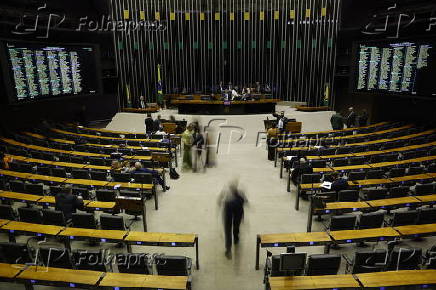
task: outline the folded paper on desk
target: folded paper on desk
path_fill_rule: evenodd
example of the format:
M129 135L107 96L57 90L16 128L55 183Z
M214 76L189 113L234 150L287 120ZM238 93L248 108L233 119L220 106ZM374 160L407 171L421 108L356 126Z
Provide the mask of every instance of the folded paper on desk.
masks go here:
M321 187L326 189L330 190L332 185L332 182L330 182L324 181L321 185Z

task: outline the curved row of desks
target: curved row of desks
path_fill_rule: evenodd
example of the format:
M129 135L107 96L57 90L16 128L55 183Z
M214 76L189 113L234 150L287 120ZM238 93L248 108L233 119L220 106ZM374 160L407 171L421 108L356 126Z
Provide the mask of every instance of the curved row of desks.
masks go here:
M188 276L174 276L146 275L119 273L105 272L83 270L77 270L58 268L31 265L11 264L0 263L0 279L5 282L13 282L24 283L27 289L33 289L33 285L43 285L59 287L81 288L110 287L116 289L124 288L149 289L165 289L178 290L189 289Z
M389 241L402 238L405 239L427 236L432 236L436 235L436 224L424 224L422 225L413 225L367 229L355 230L348 230L324 232L289 233L277 234L265 234L257 235L256 244L256 270L259 270L259 256L260 248L298 246L325 246L325 253L328 253L332 244L347 244L368 241L376 242L381 241Z
M425 181L432 180L436 178L436 173L427 173L423 174L411 175L400 177L389 178L379 179L368 179L360 180L348 181L349 188L359 188L371 186L387 185L392 184L402 184L406 182L420 182ZM300 184L297 189L295 209L298 210L299 208L299 202L300 194L301 190L308 191L316 191L321 189L321 183L312 183L310 184Z
M398 271L392 271L368 273L356 274L331 275L319 276L299 276L277 277L269 277L269 283L271 290L283 290L306 289L353 289L372 288L383 289L386 287L419 286L423 288L427 288L431 285L436 285L436 270L400 270Z
M46 225L6 220L0 220L0 232L4 232L9 233L10 240L14 242L15 235L19 234L37 236L51 236L63 238L68 248L71 249L71 241L87 239L91 238L100 240L101 242L122 243L126 244L130 253L131 251L131 245L155 246L168 247L196 247L196 268L199 269L198 250L198 236L194 234L164 233L131 231L127 230L105 230L67 227L51 225Z
M21 202L40 205L41 206L55 206L55 196L43 196L24 193L20 193L16 192L0 190L0 199L5 200ZM87 200L83 200L85 210L102 211L114 210L116 206L116 202L106 202Z
M436 145L436 141L423 144L405 146L391 149L375 151L369 151L356 153L342 154L333 155L315 156L306 156L307 160L320 160L329 161L338 158L343 158L362 157L362 156L366 157L384 154L392 153L397 152L399 153L409 151L413 151L421 149L429 149ZM282 178L285 160L291 160L293 156L284 157L284 155L281 159L280 170L280 178ZM315 171L320 169L314 168ZM378 167L383 167L382 165ZM317 172L322 172L321 170ZM346 166L351 167L352 166Z
M385 134L396 132L403 130L412 128L414 126L412 125L403 125L405 126L396 127L388 129L377 131L371 132L373 133L366 133L356 134L344 136L329 137L325 137L326 139L331 140L344 140L357 138L362 137L368 137ZM288 143L306 140L307 142L307 139L301 139L297 138L299 139L279 139L278 141L281 143Z

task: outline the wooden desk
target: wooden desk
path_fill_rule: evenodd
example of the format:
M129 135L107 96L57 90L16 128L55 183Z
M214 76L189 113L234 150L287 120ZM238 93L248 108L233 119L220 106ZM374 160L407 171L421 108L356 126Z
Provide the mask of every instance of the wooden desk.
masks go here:
M421 203L421 201L420 200L416 198L411 196L406 196L408 197L391 198L387 199L383 199L367 201L367 202L371 207L378 208L389 208L394 206L405 205L407 206L413 204Z
M7 176L12 177L18 178L25 179L32 175L33 174L27 173L23 173L7 170L0 169L0 176L3 175Z
M154 186L152 185L154 184L143 184L137 183L119 182L106 182L106 187L118 187L127 189L142 190L152 190Z
M309 233L295 233L273 234L265 234L257 235L256 244L256 270L260 269L259 268L259 260L260 248L273 247L301 246L313 246L326 245L332 241L329 235L325 232L311 232Z
M348 181L348 184L350 187L357 186L361 187L366 186L371 186L376 185L387 184L391 183L391 180L389 179L364 179L366 180L362 180Z
M133 287L151 289L173 289L182 290L187 289L188 276L170 276L148 275L129 274L123 273L114 273L108 272L103 278L99 284L100 287Z
M113 230L102 230L94 229L76 228L72 228L68 227L59 233L59 236L69 237L73 241L76 237L83 238L97 238L105 242L108 241L117 241L121 242L127 234L127 231Z
M352 243L362 241L371 241L369 240L377 241L392 240L400 236L399 233L389 226L384 228L365 229L359 230L351 230L333 231L329 232L330 235L335 242L340 243Z
M362 129L369 128L377 127L389 124L389 122L381 122L373 124L367 126L354 128L347 128L340 130L333 130L314 132L308 132L291 134L296 136L300 135L302 136L311 135L325 134L334 133L338 133L345 132ZM283 134L281 135L285 135L287 134Z
M420 196L416 196L414 197L422 202L427 203L432 203L436 202L436 194L432 194L434 195L426 195Z
M94 209L95 210L107 210L114 209L116 205L116 203L114 202L107 202L93 201L89 201L89 203L86 203L85 207Z
M0 227L1 227L5 225L10 222L10 220L0 219Z
M365 165L356 165L346 166L336 167L332 167L333 171L346 171L357 170L364 169L368 169L372 168L368 165L364 164Z
M67 178L64 178L52 176L48 176L36 174L31 174L31 175L26 177L25 179L37 180L40 181L53 183L54 182L58 183L62 183L66 182Z
M27 265L19 264L10 264L0 263L0 276L1 278L12 279L16 277L26 266Z
M407 175L407 176L391 178L392 181L395 182L402 183L400 182L412 181L416 181L430 179L435 178L430 174L419 174L417 175Z
M326 203L326 205L325 209L321 209L326 213L330 213L331 211L342 210L347 210L351 209L351 210L355 211L359 209L365 209L370 208L370 206L367 202L361 201L359 202L332 202Z
M356 278L361 282L364 287L390 287L395 286L418 285L436 285L436 270L402 270L398 271L379 272L371 273L356 274Z
M398 226L393 228L400 233L402 237L417 237L421 236L432 235L436 233L436 224L425 224L421 225L416 225Z
M198 236L194 234L186 234L164 233L141 232L135 231L129 231L127 236L123 240L128 243L128 249L130 249L130 245L142 245L157 246L180 247L195 247L196 255L196 268L199 269L199 249Z
M30 266L15 278L25 280L30 280L34 281L34 284L44 284L49 282L49 285L53 285L50 283L59 283L69 285L75 288L75 284L91 286L95 286L100 279L104 273L102 272L82 270L74 270L68 269L47 267L41 266Z
M8 231L11 233L17 232L21 232L32 233L38 235L46 235L55 236L59 234L64 228L65 227L50 225L45 225L37 224L22 222L14 221L12 221L1 227L0 231Z
M354 279L353 275L349 274L350 275L336 275L314 276L301 276L279 277L269 277L269 284L272 290L281 290L304 289L328 289L335 288L333 289L354 288L360 288L359 283Z
M104 187L109 185L107 184L110 182L97 180L85 179L67 179L63 182L65 183L78 185L91 186L91 187L96 186L100 186Z
M0 191L0 198L3 199L13 200L21 202L30 202L35 203L43 198L42 196L27 194L14 192L6 191Z

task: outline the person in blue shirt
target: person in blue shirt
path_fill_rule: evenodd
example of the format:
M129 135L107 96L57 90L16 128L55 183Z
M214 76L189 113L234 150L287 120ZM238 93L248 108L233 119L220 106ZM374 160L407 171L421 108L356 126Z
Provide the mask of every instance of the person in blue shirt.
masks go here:
M169 186L165 186L165 185L163 180L157 171L150 169L142 167L142 164L139 162L135 162L134 170L132 171L133 175L135 173L148 173L152 174L153 178L158 184L162 186L163 189L169 190L170 188Z

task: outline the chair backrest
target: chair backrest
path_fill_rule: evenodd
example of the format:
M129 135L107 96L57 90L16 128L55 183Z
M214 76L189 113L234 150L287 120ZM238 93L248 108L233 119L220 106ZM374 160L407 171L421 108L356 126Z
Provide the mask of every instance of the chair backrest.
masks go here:
M355 253L352 270L352 274L363 273L377 272L382 271L385 267L387 263L388 258L388 254L387 250L383 249L377 249L373 251L369 250L357 251Z
M383 156L383 162L393 162L398 160L398 153L390 153L388 154L381 155Z
M72 216L72 221L73 227L84 228L92 229L96 229L97 227L95 220L94 215L90 213L73 213Z
M389 197L392 198L400 197L404 197L408 195L410 191L410 188L407 186L400 186L398 187L393 187L389 189Z
M30 194L43 196L44 194L44 189L42 184L33 184L29 183L25 185L25 191Z
M100 216L100 224L102 229L107 230L125 230L124 221L123 217L122 216L118 216L112 215L103 214L101 215Z
M96 197L98 201L109 202L114 202L116 194L114 190L98 189L100 190L96 190Z
M302 174L301 179L301 183L304 184L315 183L319 183L321 178L321 175L317 173L312 173L314 174Z
M30 208L20 207L22 208L18 208L19 218L20 216L20 221L24 222L33 223L42 224L42 218L41 213L38 209L34 208Z
M27 244L21 243L17 243L4 242L0 243L0 261L4 263L13 264L23 264L30 263L33 261L32 260L29 249L28 250Z
M306 275L310 276L317 275L336 275L339 269L341 262L341 255L337 254L313 254L308 257L307 266L308 264Z
M58 167L60 168L53 168L51 169L52 173L53 176L63 178L67 178L66 172L65 168L64 168Z
M350 153L350 150L352 150L348 147L338 147L336 151L336 154L346 154Z
M347 166L348 164L348 159L342 158L337 158L332 161L332 166L334 167L338 167Z
M370 189L364 189L363 191L365 198L365 200L372 200L383 199L387 198L387 189L385 188L374 188Z
M341 215L339 216L332 216L330 222L329 230L332 231L346 230L350 230L354 229L356 222L357 217L354 215Z
M65 248L56 248L52 247L48 248L44 247L40 247L38 250L39 261L40 261L46 266L51 267L71 269L73 268L73 266L71 258L71 254L69 250Z
M429 195L434 193L435 191L435 184L431 183L429 184L417 184L415 187L415 194L418 195Z
M359 157L354 157L350 158L350 165L361 165L365 163L365 157L363 156L357 156Z
M103 171L90 171L90 173L91 179L96 180L106 181L107 179L107 173Z
M413 175L420 174L424 173L424 167L420 167L418 166L416 167L409 167L407 171L407 175Z
M152 274L149 268L149 261L147 253L129 253L127 254L117 254L116 257L117 266L120 273L143 274L147 275Z
M9 182L9 187L11 191L16 192L22 193L26 193L25 188L24 182L16 180L12 180L10 181Z
M153 175L150 173L134 173L132 176L135 181L135 183L148 184L153 184Z
M348 173L348 180L352 181L355 180L361 180L365 179L365 177L366 173L363 171L352 171Z
M0 219L13 220L15 220L15 214L13 209L11 205L0 204Z
M75 169L71 171L72 177L75 179L89 179L89 174L88 170L82 169Z
M137 197L141 197L141 193L140 191L124 190L120 190L119 193L120 191L120 196Z
M189 258L182 256L173 256L161 255L163 256L156 257L155 260L157 272L158 275L173 276L188 276L190 268Z
M389 177L401 177L405 175L405 168L391 168L389 172Z
M93 271L106 272L105 260L104 256L103 251L76 250L72 254L72 258L75 269L82 270L88 270Z
M418 248L395 248L391 253L389 258L388 265L386 270L412 270L419 269L419 266L422 262L422 249Z
M131 174L129 173L112 172L111 175L114 181L119 182L130 182L131 178Z
M418 214L416 210L410 210L412 211L399 212L395 212L392 221L392 226L412 225L416 224Z
M104 166L105 164L105 160L103 158L95 157L89 157L88 159L89 163L93 165L97 165Z
M85 188L77 187L72 187L72 193L77 196L81 196L84 200L89 200L90 198L89 193L89 189Z
M74 163L85 164L86 158L87 157L81 156L71 156L70 159L72 163Z
M51 175L51 171L50 167L46 166L37 166L36 174L37 172L37 174L50 176Z
M43 224L48 225L52 225L65 226L66 224L64 216L62 211L53 210L49 209L44 209L43 208L42 213Z
M312 160L311 163L310 162L312 168L325 168L326 166L326 161L322 160Z
M366 179L379 179L383 178L384 172L383 170L370 170L366 172Z
M340 190L338 193L338 201L341 202L353 202L358 201L359 197L359 191L357 190Z
M365 213L360 216L358 228L361 229L378 228L382 227L384 220L384 212L375 212L373 213Z
M419 212L418 220L417 224L429 224L436 223L436 208L422 208Z

